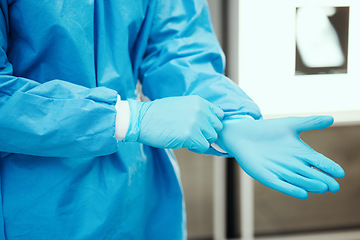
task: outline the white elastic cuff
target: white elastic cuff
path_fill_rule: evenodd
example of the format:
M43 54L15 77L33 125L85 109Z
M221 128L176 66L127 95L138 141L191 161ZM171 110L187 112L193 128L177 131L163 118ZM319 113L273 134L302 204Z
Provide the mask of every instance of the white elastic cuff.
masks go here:
M248 115L233 115L226 118L244 118L253 119L254 121L254 118L252 116Z
M227 152L220 148L216 143L212 143L211 146L213 148L217 151L221 153L227 154Z
M117 101L117 102L115 106L117 112L116 117L115 136L118 141L120 141L124 139L129 127L130 121L130 110L128 101L121 101L120 97L118 94Z

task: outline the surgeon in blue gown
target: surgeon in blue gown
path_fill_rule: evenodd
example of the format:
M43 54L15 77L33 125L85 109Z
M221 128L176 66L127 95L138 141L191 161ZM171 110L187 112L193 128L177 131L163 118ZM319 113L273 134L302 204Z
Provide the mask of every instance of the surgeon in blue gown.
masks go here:
M187 148L197 153L222 154L209 145L215 142L230 155L235 157L249 174L266 185L294 197L306 198L309 191L319 193L338 190L338 184L331 178L345 175L339 165L319 154L314 156L323 159L304 161L307 147L298 137L300 131L327 127L332 124L332 117L314 117L306 120L295 118L270 121L263 120L256 104L240 89L223 75L224 58L211 26L206 0L116 0L102 1L66 0L48 1L0 0L0 163L1 169L0 239L148 239L167 240L186 239L186 218L178 164L169 148ZM328 172L291 178L291 174L297 169L316 171L313 166ZM142 85L143 93L151 100L147 102L139 101L136 91L138 79ZM273 135L279 134L282 144L276 145ZM241 137L245 149L233 143ZM280 158L267 158L266 152ZM266 134L271 135L266 139L258 140ZM307 178L303 185L299 178Z

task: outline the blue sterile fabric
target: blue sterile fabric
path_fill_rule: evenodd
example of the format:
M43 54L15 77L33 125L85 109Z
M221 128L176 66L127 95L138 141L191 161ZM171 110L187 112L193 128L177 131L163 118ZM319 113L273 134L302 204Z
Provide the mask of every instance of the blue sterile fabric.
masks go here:
M124 1L114 0L104 1L64 0L50 1L0 0L0 160L1 186L0 237L8 239L173 239L186 239L186 226L183 198L177 162L170 151L151 147L135 142L129 143L117 142L114 135L116 111L114 107L118 93L124 99L135 98L136 81L141 80L144 93L152 100L171 96L198 95L224 110L226 116L237 114L247 114L257 119L261 117L258 107L239 88L223 75L224 61L223 56L210 24L208 9L205 0L144 0Z

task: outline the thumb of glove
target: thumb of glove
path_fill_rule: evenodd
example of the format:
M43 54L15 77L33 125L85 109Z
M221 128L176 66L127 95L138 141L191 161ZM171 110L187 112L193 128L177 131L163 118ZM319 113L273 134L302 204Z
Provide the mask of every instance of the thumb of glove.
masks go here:
M323 115L316 115L318 116L300 117L293 117L290 122L291 122L292 128L296 130L299 134L300 133L304 131L315 130L323 129L328 127L332 125L335 119L331 116Z

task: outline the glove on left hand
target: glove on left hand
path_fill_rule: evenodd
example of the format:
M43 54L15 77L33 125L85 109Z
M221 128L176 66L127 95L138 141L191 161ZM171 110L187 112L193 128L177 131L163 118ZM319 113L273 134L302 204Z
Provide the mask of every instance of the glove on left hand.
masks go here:
M339 184L331 177L342 178L345 174L342 168L337 164L311 148L299 138L299 134L303 131L314 130L329 127L333 122L332 116L312 116L310 117L293 117L263 120L255 120L240 118L223 120L224 129L219 134L217 144L235 158L246 173L264 185L294 197L304 199L308 197L308 192L319 193L323 193L328 191L336 193L339 189Z

